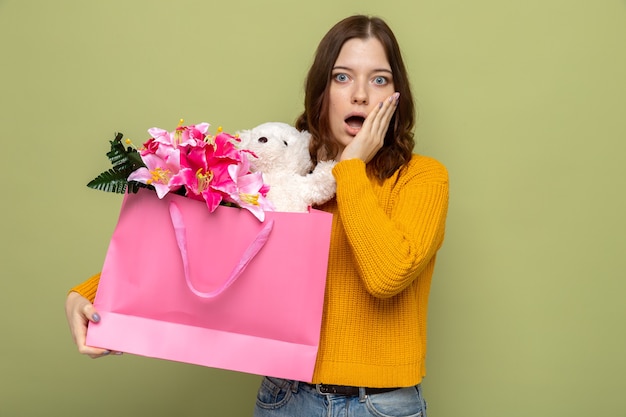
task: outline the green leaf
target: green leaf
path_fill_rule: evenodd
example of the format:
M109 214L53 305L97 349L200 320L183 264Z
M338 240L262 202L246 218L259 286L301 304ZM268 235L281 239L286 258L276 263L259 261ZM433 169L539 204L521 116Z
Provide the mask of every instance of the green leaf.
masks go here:
M109 192L120 193L129 192L136 193L139 188L147 188L154 189L154 187L133 181L126 180L130 174L137 169L145 166L138 151L131 147L125 147L122 141L123 133L116 133L114 140L110 141L111 149L106 155L112 164L112 168L102 173L87 184L88 187Z
M111 147L110 151L106 154L115 170L122 171L129 171L129 173L140 167L145 166L137 150L131 147L125 147L122 142L123 134L118 132L114 140L110 141Z
M104 191L118 193L125 193L128 183L127 179L128 175L124 172L111 169L110 170L103 172L87 184L88 187Z
M128 181L128 185L127 192L130 193L137 193L140 188L143 188L155 191L155 189L153 186L145 184L140 182L134 181Z

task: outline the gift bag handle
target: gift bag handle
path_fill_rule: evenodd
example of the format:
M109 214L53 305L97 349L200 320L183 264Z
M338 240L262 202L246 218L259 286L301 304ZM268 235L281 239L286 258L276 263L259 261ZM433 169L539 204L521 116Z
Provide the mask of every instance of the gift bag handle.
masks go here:
M241 258L230 274L228 278L221 286L214 290L209 292L202 292L195 288L190 278L187 247L186 230L182 214L176 203L172 201L169 206L170 216L175 233L177 242L182 259L186 283L189 288L196 296L207 299L216 298L232 285L266 243L273 228L274 222L273 220L268 221L247 248L244 252Z

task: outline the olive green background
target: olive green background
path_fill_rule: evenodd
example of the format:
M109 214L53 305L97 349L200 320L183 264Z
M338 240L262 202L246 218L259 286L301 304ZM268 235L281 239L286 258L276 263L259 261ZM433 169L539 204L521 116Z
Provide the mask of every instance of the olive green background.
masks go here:
M67 289L99 270L117 217L121 196L87 189L86 182L109 166L105 154L116 130L140 143L151 126L173 129L181 117L190 123L205 121L231 132L267 121L293 122L301 109L303 80L319 38L340 18L358 12L386 17L403 46L420 112L417 151L438 158L450 169L451 195L447 234L435 274L430 309L428 376L424 384L431 417L624 416L626 252L626 1L531 0L527 1L467 0L254 1L0 0L0 98L2 199L0 269L0 416L250 416L259 377L129 355L91 360L75 352L62 309Z

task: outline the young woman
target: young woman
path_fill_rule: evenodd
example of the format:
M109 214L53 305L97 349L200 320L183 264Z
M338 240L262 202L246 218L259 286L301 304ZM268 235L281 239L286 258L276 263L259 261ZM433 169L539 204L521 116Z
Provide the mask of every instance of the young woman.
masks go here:
M322 38L306 82L305 107L295 126L312 134L311 155L315 161L333 159L338 161L333 173L337 182L337 197L319 208L334 214L320 346L312 381L294 381L267 377L263 379L257 398L255 417L306 416L425 416L426 410L420 383L425 375L427 303L436 254L443 241L448 201L448 180L446 168L433 159L413 153L414 104L405 67L394 34L382 19L358 15L341 20ZM96 357L110 352L84 346L86 322L100 320L92 305L98 280L97 276L74 289L67 298L66 309L74 338L80 352Z

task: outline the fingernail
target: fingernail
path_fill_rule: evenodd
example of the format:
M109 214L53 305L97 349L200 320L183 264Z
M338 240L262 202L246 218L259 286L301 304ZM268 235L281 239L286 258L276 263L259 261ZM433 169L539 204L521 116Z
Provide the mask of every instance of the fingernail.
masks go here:
M383 106L383 102L380 102L379 104L379 108L382 108Z
M101 319L98 313L94 313L92 316L92 318L93 322L98 323L100 320Z
M110 350L107 350L103 352L102 355L103 356L109 355L111 352Z
M119 356L123 355L123 352L118 352L120 351L116 352L115 351L115 355Z

